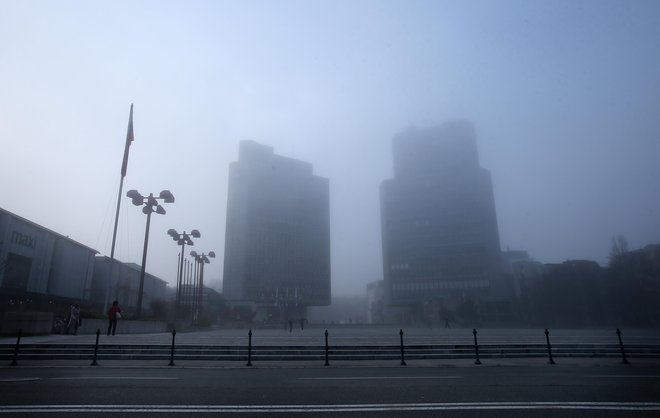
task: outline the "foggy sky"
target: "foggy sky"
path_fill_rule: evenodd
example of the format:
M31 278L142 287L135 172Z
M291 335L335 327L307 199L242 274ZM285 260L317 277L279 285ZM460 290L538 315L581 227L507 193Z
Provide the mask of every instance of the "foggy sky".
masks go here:
M249 139L274 147L275 153L311 162L316 174L330 179L333 295L363 294L366 283L382 278L378 185L392 175L391 138L411 125L423 128L459 117L475 123L481 165L492 173L502 249L523 249L541 263L587 258L606 264L612 235L625 234L632 249L660 240L660 1L532 1L111 1L0 1L0 206L108 255L130 103L135 103L135 141L131 148L124 191L135 188L144 194L170 188L177 202L166 206L167 216L152 216L147 271L175 283L178 249L165 231L199 229L203 235L191 249L219 254L205 270L205 278L218 281L222 278L228 165L238 157L238 140ZM146 217L124 197L116 256L124 262L140 262Z

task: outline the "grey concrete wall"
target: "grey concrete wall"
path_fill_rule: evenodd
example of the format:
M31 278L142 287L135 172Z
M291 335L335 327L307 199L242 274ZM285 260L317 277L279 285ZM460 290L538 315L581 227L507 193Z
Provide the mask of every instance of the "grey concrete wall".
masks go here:
M0 334L13 336L17 335L19 329L22 329L22 335L45 335L50 334L53 321L53 312L6 312L3 316L0 325Z

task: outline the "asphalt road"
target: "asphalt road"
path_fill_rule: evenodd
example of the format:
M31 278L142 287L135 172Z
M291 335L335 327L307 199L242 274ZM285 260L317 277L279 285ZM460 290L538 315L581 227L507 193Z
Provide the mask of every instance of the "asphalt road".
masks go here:
M0 416L94 417L143 416L216 416L220 413L241 416L381 416L544 417L660 416L660 365L593 365L550 365L455 367L296 367L249 368L162 367L138 368L97 367L1 368L0 373Z

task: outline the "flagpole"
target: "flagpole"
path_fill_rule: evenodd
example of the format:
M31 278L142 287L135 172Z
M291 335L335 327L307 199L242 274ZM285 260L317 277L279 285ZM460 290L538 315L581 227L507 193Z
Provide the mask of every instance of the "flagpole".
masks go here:
M123 184L126 173L128 160L129 148L131 143L134 139L133 134L133 104L131 104L129 116L129 121L127 130L127 134L124 153L122 163L121 176L118 195L116 209L111 250L110 260L109 279L108 277L104 309L109 303L109 299L111 283L114 279L114 256L118 223L120 212L121 200L123 189Z
M131 104L130 112L129 117L129 122L127 130L127 135L123 159L122 162L121 177L118 196L117 200L115 221L114 222L113 237L110 257L114 260L114 255L116 239L118 224L118 220L120 212L121 200L123 188L123 183L126 172L128 159L128 155L130 144L133 140L133 104Z
M118 225L118 221L120 210L121 199L123 187L123 183L124 177L122 176L120 181L118 198L117 201L116 213L114 225L112 244L110 259L114 260L114 254L116 238L117 231Z

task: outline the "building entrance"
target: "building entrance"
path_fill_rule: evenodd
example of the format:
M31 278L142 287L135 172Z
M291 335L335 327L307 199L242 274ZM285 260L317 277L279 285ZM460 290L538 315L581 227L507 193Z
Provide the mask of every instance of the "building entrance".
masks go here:
M5 264L2 285L2 289L3 293L21 293L26 292L32 263L32 258L23 256L13 253L8 253Z

